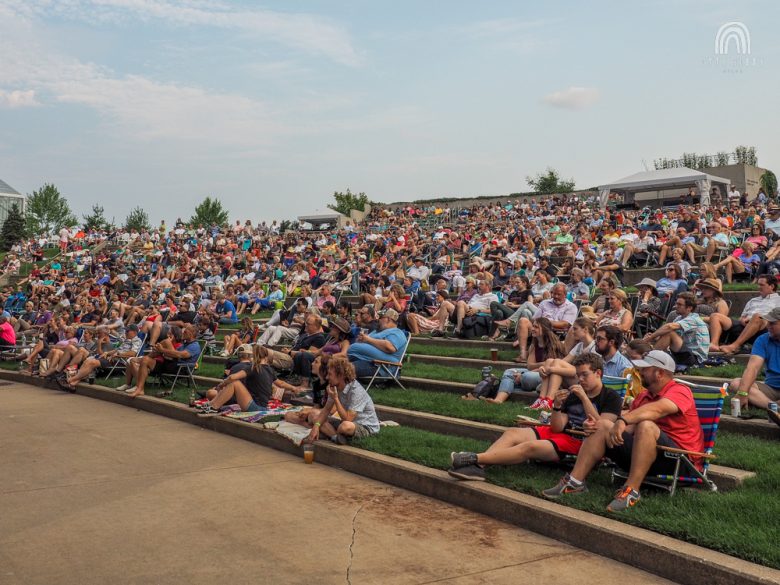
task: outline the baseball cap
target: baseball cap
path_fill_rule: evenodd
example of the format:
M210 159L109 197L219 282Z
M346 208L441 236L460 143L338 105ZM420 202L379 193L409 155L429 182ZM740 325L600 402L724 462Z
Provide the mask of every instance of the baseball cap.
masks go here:
M676 365L674 359L668 354L660 350L652 350L645 355L643 359L633 361L634 366L638 368L657 367L665 370L674 373L676 369Z
M395 322L397 322L399 318L399 315L397 311L393 309L387 309L381 313L381 315L390 319Z
M252 355L253 353L253 349L252 345L248 344L243 344L238 347L237 354Z
M762 316L763 319L771 323L772 322L780 321L780 307L775 307L770 311Z

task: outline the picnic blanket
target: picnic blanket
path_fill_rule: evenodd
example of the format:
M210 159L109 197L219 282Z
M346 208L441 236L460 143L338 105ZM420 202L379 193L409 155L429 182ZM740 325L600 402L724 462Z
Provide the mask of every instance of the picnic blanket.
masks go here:
M275 431L293 442L296 446L300 446L302 442L310 433L311 429L300 425L284 421L280 421Z
M241 412L239 405L231 405L223 409L219 415L251 423L259 422L268 417L282 415L288 412L296 412L302 410L302 407L298 407L287 404L281 407L273 408L266 408L258 411L246 412Z

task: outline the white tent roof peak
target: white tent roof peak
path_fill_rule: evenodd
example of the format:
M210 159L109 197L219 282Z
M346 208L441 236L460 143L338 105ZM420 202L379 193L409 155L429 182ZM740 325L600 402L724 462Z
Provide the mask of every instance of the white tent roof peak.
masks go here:
M329 209L317 209L312 212L313 213L303 214L298 217L298 221L309 220L322 220L342 218L346 218L348 217L336 211Z
M693 184L699 181L708 180L713 182L729 184L730 180L685 167L673 168L639 172L599 187L600 190L608 189L612 190L621 189L639 190L644 187L654 190L665 185L678 185L682 183L688 183Z

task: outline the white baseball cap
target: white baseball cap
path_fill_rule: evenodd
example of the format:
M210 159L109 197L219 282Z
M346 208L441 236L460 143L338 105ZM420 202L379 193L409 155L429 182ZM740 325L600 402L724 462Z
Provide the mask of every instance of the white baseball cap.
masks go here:
M676 369L676 365L674 359L668 354L660 350L652 350L645 355L643 359L633 361L634 366L638 368L657 367L668 371L674 373Z

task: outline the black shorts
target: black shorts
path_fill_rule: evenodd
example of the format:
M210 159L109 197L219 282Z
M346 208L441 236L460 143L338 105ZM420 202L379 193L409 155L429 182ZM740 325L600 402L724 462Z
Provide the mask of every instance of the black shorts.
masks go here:
M697 366L700 362L698 358L691 352L685 349L678 352L671 350L669 352L673 358L676 364L691 367Z
M623 437L624 442L621 446L605 450L605 456L614 462L617 466L626 471L630 471L632 447L634 437L632 433L624 432ZM676 464L676 460L665 456L663 452L657 451L656 459L651 466L648 472L648 476L653 475L664 475L673 474ZM657 445L675 448L680 448L671 438L661 430L657 441Z
M724 333L722 342L731 343L735 341L746 327L737 319L732 319L732 325L730 329ZM751 344L755 342L757 338L765 332L765 330L761 330L745 342Z
M177 373L179 366L178 362L171 360L165 360L161 362L158 362L152 370L151 373L157 375L168 374L172 375Z
M0 339L0 348L15 348L17 344L13 344L4 339Z

